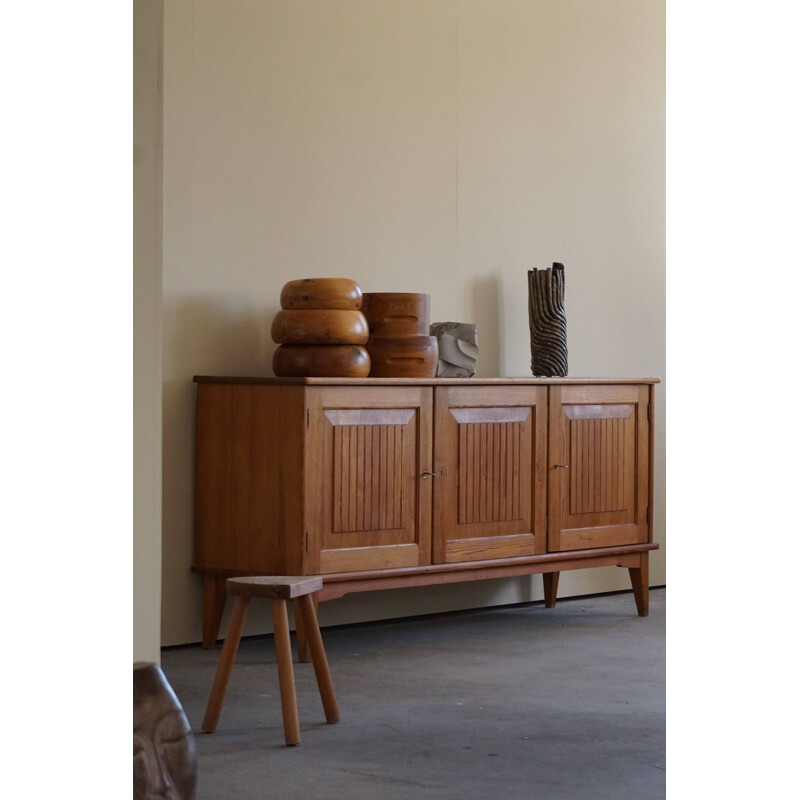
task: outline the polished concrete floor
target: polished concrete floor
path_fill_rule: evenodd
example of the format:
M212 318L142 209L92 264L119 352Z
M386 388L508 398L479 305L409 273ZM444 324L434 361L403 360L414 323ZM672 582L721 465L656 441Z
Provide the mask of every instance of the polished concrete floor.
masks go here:
M639 619L631 592L560 601L554 610L537 603L322 630L341 713L341 723L326 725L311 664L295 664L302 745L285 747L272 637L243 640L216 734L203 734L200 727L219 652L192 647L164 651L162 667L185 709L196 736L199 768L197 800L267 800L271 798L402 800L413 798L585 800L649 800L665 796L665 589L651 590L651 616Z

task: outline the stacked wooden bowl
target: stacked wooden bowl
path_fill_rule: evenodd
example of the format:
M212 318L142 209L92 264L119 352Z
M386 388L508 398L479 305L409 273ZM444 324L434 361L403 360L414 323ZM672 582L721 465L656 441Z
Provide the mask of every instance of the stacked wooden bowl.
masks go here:
M369 334L366 318L361 310L363 299L360 287L353 280L336 278L292 280L283 287L280 299L282 309L274 318L271 330L272 340L280 345L273 355L273 370L276 376L287 377L366 377L370 371L370 357L365 347Z
M365 293L363 308L369 327L369 337L367 348L371 361L370 377L435 377L438 359L438 346L436 337L430 336L429 310L430 298L429 294L405 293Z

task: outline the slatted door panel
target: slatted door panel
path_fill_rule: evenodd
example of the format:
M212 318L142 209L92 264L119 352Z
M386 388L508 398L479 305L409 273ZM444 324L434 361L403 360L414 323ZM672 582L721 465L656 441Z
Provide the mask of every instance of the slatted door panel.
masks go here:
M556 551L647 542L648 534L647 511L649 448L647 409L649 394L647 386L555 386L550 389L550 523L547 548Z
M434 471L444 475L432 479L434 494L434 561L444 563L530 555L545 551L546 388L534 387L436 387L435 395Z
M313 488L306 500L309 544L306 571L324 573L430 564L430 489L420 485L420 475L430 462L431 390L419 387L394 388L315 387L309 390L309 433L306 450L307 470L313 477L308 486Z

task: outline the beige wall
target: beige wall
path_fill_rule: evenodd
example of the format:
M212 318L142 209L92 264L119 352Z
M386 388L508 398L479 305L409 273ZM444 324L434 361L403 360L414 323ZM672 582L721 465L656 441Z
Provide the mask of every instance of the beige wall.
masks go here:
M167 0L165 17L163 310L164 326L163 643L173 644L200 640L200 580L190 573L192 543L194 374L269 375L273 346L268 333L282 284L295 277L351 276L367 291L429 291L433 320L477 321L481 352L478 375L529 375L526 269L565 262L571 376L664 376L664 3L630 0ZM350 596L323 606L320 621L329 624L541 598L540 577ZM564 574L561 595L630 588L626 571L613 568ZM663 387L659 387L655 532L664 541L664 458ZM653 558L652 584L665 583L662 550ZM247 632L268 630L256 617Z
M133 363L134 371L133 528L133 651L134 661L160 661L161 563L162 346L161 196L162 190L162 100L161 69L163 0L136 0L133 7L134 83L133 173L134 177L133 210L134 270L133 280L134 340Z

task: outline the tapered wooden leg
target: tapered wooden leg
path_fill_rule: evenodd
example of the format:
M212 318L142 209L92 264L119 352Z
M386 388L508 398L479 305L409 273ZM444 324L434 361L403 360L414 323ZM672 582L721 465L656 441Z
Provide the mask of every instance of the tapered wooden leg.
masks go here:
M556 572L550 573L543 573L544 591L544 597L545 607L552 608L556 605L558 581L560 573Z
M649 553L642 553L640 560L640 567L629 567L630 576L638 613L642 617L648 616L649 612Z
M308 642L327 722L332 724L339 721L339 711L316 614L315 605L312 595L305 595L298 598L304 620Z
M226 579L211 575L203 575L203 649L212 649L216 643L227 597L226 590Z
M201 729L208 732L214 732L217 726L227 687L235 660L249 604L249 598L243 597L237 597L230 620L227 633L221 653L214 681Z
M299 662L308 663L311 659L303 616L299 603L299 597L293 600L297 642Z
M279 599L272 599L271 606L280 690L286 745L295 745L301 742L295 688L287 610L285 600Z

